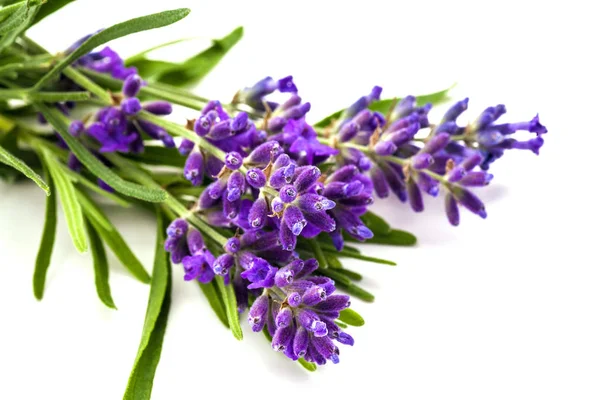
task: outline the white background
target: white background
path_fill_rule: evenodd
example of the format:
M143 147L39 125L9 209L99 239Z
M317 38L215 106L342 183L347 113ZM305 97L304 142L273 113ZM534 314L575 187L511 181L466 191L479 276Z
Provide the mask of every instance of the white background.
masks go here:
M549 130L541 156L515 151L493 166L493 185L478 192L487 204L489 216L485 221L464 212L460 228L447 225L439 198L426 202L427 210L419 216L394 200L378 201L375 210L387 216L394 226L414 232L420 240L416 248L368 247L367 253L396 260L397 268L349 261L348 266L366 275L363 285L376 294L375 304L353 303L368 321L364 327L350 329L357 345L342 348L341 363L310 374L270 349L264 338L245 329L245 340L239 343L220 325L195 284L184 283L180 267L174 268L173 306L154 388L154 399L242 398L356 398L369 394L378 398L433 399L600 399L600 263L598 259L598 181L593 173L598 152L599 31L592 2L476 1L412 1L314 2L217 1L77 1L32 30L30 35L55 52L65 48L80 36L131 17L175 7L190 7L194 12L179 24L116 41L112 46L125 56L161 42L187 36L220 37L239 25L246 26L245 38L199 88L199 93L227 100L239 88L268 75L278 77L293 74L304 98L312 102L314 120L353 102L376 84L384 86L384 98L435 91L458 82L453 98L470 97L470 119L487 106L503 102L508 108L507 120L527 120L538 112ZM146 308L148 287L137 282L111 257L111 285L118 312L105 308L96 297L90 255L79 255L71 244L62 215L43 302L35 301L30 283L44 215L44 194L32 184L0 185L0 399L121 399L136 352ZM141 212L111 208L108 213L144 264L151 267L154 239L154 222ZM176 59L199 50L204 42L196 42L195 48L175 51Z

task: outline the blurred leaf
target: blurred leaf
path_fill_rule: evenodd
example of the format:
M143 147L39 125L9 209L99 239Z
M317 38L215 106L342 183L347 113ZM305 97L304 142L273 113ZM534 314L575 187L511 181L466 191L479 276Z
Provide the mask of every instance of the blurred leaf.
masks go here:
M232 283L227 285L225 284L222 276L216 276L215 279L217 283L217 286L224 303L228 322L228 324L235 338L239 340L243 340L243 334L241 329L237 307L237 303Z
M219 319L227 329L229 326L225 309L225 305L222 298L219 296L217 284L214 280L209 283L205 284L198 282L199 286L209 302L211 307Z
M16 157L0 145L0 163L6 164L19 171L30 179L34 181L41 189L45 191L48 196L51 194L49 186L44 182L42 178L20 159Z
M418 105L423 105L427 103L431 103L434 105L440 104L449 98L448 94L451 89L455 87L456 84L454 84L446 89L436 92L424 95L416 96ZM401 98L394 98L392 99L386 99L373 102L369 107L369 109L386 114L394 102L401 100ZM344 110L340 110L334 113L314 124L315 127L324 128L329 126L342 115L345 109Z
M52 14L66 5L76 0L47 0L42 5L40 10L34 19L31 25L32 26L36 24L48 16Z
M56 194L54 193L46 197L46 205L45 218L40 245L36 258L35 267L33 278L33 288L35 297L40 301L43 297L47 271L49 267L53 250L55 240L57 219L56 212ZM48 171L46 171L45 175L50 192L54 192L54 183Z
M141 339L133 369L132 369L123 399L128 400L145 400L150 399L152 390L154 375L161 355L162 345L167 324L171 299L171 270L167 254L164 249L165 229L162 215L157 211L157 229L155 255L148 305Z
M371 211L367 211L366 213L361 216L363 222L375 235L379 234L386 235L390 233L392 228L385 220Z
M98 234L89 222L86 225L88 233L88 237L90 244L90 249L92 254L94 267L96 291L99 298L108 308L117 309L112 298L111 289L109 283L109 271L107 258L103 243Z
M339 320L334 320L335 324L339 326L340 328L344 329L348 328L348 325L344 323Z
M167 194L163 190L154 188L148 188L141 185L125 181L106 166L96 157L82 144L68 132L67 118L56 109L51 108L44 104L40 103L35 103L36 107L56 130L66 143L70 149L81 162L84 165L96 176L101 179L117 191L126 195L150 202L160 202L166 200Z
M133 33L161 27L169 25L182 19L189 14L190 10L183 8L181 9L171 10L145 16L132 19L112 26L96 33L84 42L75 50L60 61L45 75L41 78L35 86L36 89L43 87L51 80L59 75L61 71L78 59L91 51L95 48L110 41Z
M308 243L314 254L314 256L317 260L320 268L328 268L328 263L324 253L318 241L314 238L310 239L308 239Z
M388 260L378 258L374 257L364 256L366 255L351 252L344 250L342 250L336 253L335 253L338 257L342 257L351 258L367 261L380 264L392 265L393 266L397 265L395 262ZM323 250L326 252L332 252L327 250Z
M362 300L368 302L373 302L375 298L374 299L374 295L363 289L355 284L351 283L348 284L340 282L337 282L337 287L342 290L349 294Z
M132 63L132 66L136 67L138 71L138 74L148 80L151 80L170 70L176 69L180 64L172 62L157 60L148 59L144 58Z
M378 244L398 246L411 246L416 244L417 238L412 234L408 232L400 230L394 229L387 235L376 235L372 238L367 240L364 242L360 242L348 236L344 236L345 240L353 242L363 243L368 244Z
M140 52L132 56L128 57L125 61L125 65L129 67L134 66L139 67L135 63L140 60L144 60L146 55L151 52L156 50L186 41L194 39L195 38L181 38L154 46Z
M226 36L220 39L214 40L211 47L179 64L173 68L167 70L159 75L156 80L160 82L177 86L188 86L197 83L205 77L220 61L224 56L243 36L243 27L238 27Z
M0 53L6 48L13 44L17 37L23 33L31 24L37 13L40 7L33 4L39 4L40 0L29 0L28 2L13 14L0 24L0 35L4 35L0 39Z
M358 327L362 326L366 323L365 322L362 316L355 311L349 308L348 308L341 311L339 319L349 325Z
M326 253L328 254L324 254L328 264L331 268L337 269L341 269L343 268L342 264L338 258L334 255L330 253Z
M143 152L138 154L135 153L127 154L127 158L137 161L144 164L151 165L171 166L181 168L185 166L186 157L181 155L176 148L168 148L160 146L152 146L146 145Z
M43 150L42 154L51 176L55 183L57 191L61 200L62 206L72 240L77 250L82 253L87 251L87 242L85 232L85 226L82 209L78 201L75 189L69 177L62 171L61 164L47 150Z
M91 94L85 91L67 92L37 92L27 92L26 98L32 101L40 101L50 103L69 101L80 101L87 100L91 98Z
M363 279L362 275L356 272L349 270L345 268L341 268L336 270L338 272L352 280L356 281L360 281Z
M317 370L317 367L315 363L306 361L302 358L301 358L297 360L305 369L311 372L313 372Z

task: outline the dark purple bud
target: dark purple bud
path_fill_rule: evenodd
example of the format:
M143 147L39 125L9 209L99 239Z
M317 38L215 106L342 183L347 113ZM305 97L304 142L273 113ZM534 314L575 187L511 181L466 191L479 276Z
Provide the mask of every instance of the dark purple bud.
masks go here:
M294 119L292 120L299 119L305 116L307 112L311 110L311 104L308 102L303 104L295 106L290 108L284 112L283 117L287 120Z
M293 317L293 315L292 310L288 307L282 307L279 311L277 315L275 320L277 328L281 328L289 326L292 321Z
M302 302L307 306L313 306L325 300L327 297L326 291L321 287L317 285L314 285L303 294L302 298Z
M295 329L291 326L285 326L287 327L278 328L275 333L272 340L272 347L275 351L279 351L283 352L291 345L295 334Z
M485 186L489 184L493 177L493 175L482 171L471 171L464 176L459 182L462 186Z
M237 132L245 130L247 126L248 122L248 114L244 112L239 112L231 121L230 125L230 129L235 132Z
M261 169L257 168L249 169L246 175L246 178L249 185L254 188L259 189L265 186L266 182L266 177L264 173Z
M273 133L277 133L281 131L284 127L286 125L287 121L284 117L280 116L275 116L271 118L270 118L267 125L267 129L271 132Z
M194 229L190 229L187 235L187 244L191 254L196 255L204 249L204 243L203 238L201 234L198 230Z
M307 222L302 212L298 207L294 206L288 206L284 211L283 218L283 222L285 223L295 236L297 236L301 233Z
M420 189L431 196L436 197L439 193L439 182L430 176L423 173L418 173L417 178L417 182Z
M418 169L424 169L428 168L432 165L433 165L435 161L432 155L428 153L419 153L412 157L411 162L413 168Z
M451 170L446 174L446 179L450 182L456 182L463 178L468 173L462 165L458 165Z
M226 197L228 201L232 202L238 200L242 195L245 190L245 182L244 175L239 171L234 171L229 177L227 183L227 190Z
M257 164L266 164L270 161L272 157L277 157L282 150L281 147L277 141L269 141L260 145L253 150L247 158L250 163Z
M137 122L144 132L150 136L151 138L159 140L166 135L168 135L166 131L162 128L158 126L143 120L139 119L138 118Z
M372 162L369 157L363 156L358 161L358 166L361 171L367 171L371 168L372 164Z
M489 129L483 130L478 132L477 136L477 140L479 144L485 147L491 147L496 145L502 142L505 138L499 131L495 130L493 126Z
M67 166L73 171L78 172L82 169L82 164L79 160L73 153L69 153L67 164Z
M507 147L514 149L531 150L534 154L539 155L539 149L543 146L544 142L543 137L537 137L528 141L517 141L512 139L506 140Z
M360 128L359 124L354 121L349 121L343 125L339 131L338 136L340 142L346 142L351 140L356 136L360 129Z
M327 335L327 328L325 323L321 321L315 312L309 310L303 309L298 314L298 321L304 328L313 333L315 337L322 337Z
M248 317L248 321L251 327L254 332L260 332L263 328L265 324L269 307L269 299L267 295L263 294L256 299L250 308Z
M81 135L85 130L85 126L83 122L79 120L73 120L69 126L69 132L72 136L77 137Z
M240 239L236 237L232 237L227 240L227 241L224 247L225 251L229 253L236 253L239 251L240 247Z
M415 212L419 212L423 211L424 207L421 191L414 179L410 178L407 183L407 189L409 202L412 208Z
M221 140L229 137L235 134L231 129L229 121L225 120L225 121L218 122L212 126L210 130L206 136L214 140Z
M348 334L344 332L340 332L337 338L336 339L339 343L352 346L354 345L354 340L351 335Z
M330 217L324 210L319 212L311 213L307 213L305 216L308 221L316 228L317 228L321 231L327 232L331 232L335 230L336 226L335 218Z
M287 298L287 303L292 307L297 307L301 304L302 300L302 298L300 294L296 292L293 292L289 294Z
M220 275L227 275L229 271L234 265L234 258L231 254L225 253L218 257L214 262L212 267L215 274Z
M467 109L468 105L468 98L464 98L466 99L460 101L456 103L451 107L448 110L444 115L441 122L454 121Z
M311 213L329 210L335 208L336 203L327 198L326 197L310 193L308 193L299 197L297 204L300 209L309 213Z
M354 165L347 165L340 168L333 173L327 178L326 182L336 182L334 181L348 182L359 172L357 167Z
M469 190L458 187L453 187L452 192L455 197L457 201L470 211L476 214L485 219L487 215L483 202L471 192Z
M468 157L460 164L465 170L465 171L469 171L478 166L482 163L483 159L483 156L478 152L473 154Z
M143 108L147 111L155 115L162 115L160 116L168 115L172 113L172 107L171 103L164 101L156 101L144 104Z
M195 143L187 139L183 139L178 149L180 154L185 155L183 156L190 154L193 149L195 145Z
M434 138L429 139L419 153L425 153L434 154L446 147L450 141L450 134L441 132L433 137Z
M184 236L188 231L189 225L186 220L182 219L176 219L170 223L166 230L167 236L175 238L180 238Z
M283 93L297 93L297 88L294 83L293 81L293 77L292 76L288 76L281 79L277 82L278 90Z
M460 221L460 216L458 207L457 203L455 199L451 193L447 193L445 197L445 209L446 215L450 224L454 226L458 226Z
M163 143L165 147L169 148L173 148L175 147L175 143L173 138L170 135L166 134L160 138Z
M202 183L203 179L204 162L202 154L200 151L195 151L190 154L187 159L184 168L184 176L187 180L191 182L193 186L198 186Z
M288 266L279 269L275 275L275 284L279 287L284 287L292 283L294 279L295 272Z
M297 240L296 235L294 235L290 228L285 224L281 224L279 236L280 241L281 245L284 250L291 251L295 248Z
M249 212L248 217L248 221L252 228L258 229L264 227L267 217L268 211L267 200L263 197L259 197L252 205Z
M270 186L276 189L280 189L291 182L293 175L289 176L286 172L287 167L283 167L275 171L270 177L269 182ZM293 168L293 164L289 165Z
M294 185L298 193L301 193L309 189L319 178L321 174L320 169L314 166L312 166L303 170L298 176L294 182Z
M373 187L375 191L380 198L386 198L389 194L389 187L383 171L378 167L370 169L370 176L373 183ZM368 195L367 198L371 198Z
M290 203L295 200L296 197L298 193L295 187L291 185L286 185L280 189L279 193L281 200L285 203Z
M282 200L278 197L275 197L271 202L271 207L273 212L276 213L280 213L284 211L285 205Z
M319 266L319 264L317 260L313 258L310 259L306 260L305 260L302 268L296 275L297 278L306 276L317 270Z
M236 170L240 168L241 167L243 158L238 152L233 151L226 154L224 159L226 167L232 170Z
M298 357L304 357L306 354L309 342L309 336L308 331L304 328L300 326L297 329L295 336L293 340L293 353Z
M129 98L125 99L121 102L121 109L124 113L125 114L131 116L137 114L142 108L141 104L138 98L134 97Z
M383 156L387 156L392 155L397 149L397 147L394 143L390 141L380 141L374 146L374 150L377 155Z
M217 112L211 111L203 116L197 119L194 124L194 130L199 136L203 136L207 135L217 117Z
M291 163L291 160L288 154L283 153L278 156L272 166L276 169L287 166Z
M349 296L345 295L332 295L327 297L324 301L317 304L312 308L324 312L336 311L340 311L350 306L350 300Z
M138 93L143 83L143 82L140 76L136 74L132 74L127 77L124 81L122 91L125 96L130 98L135 97Z

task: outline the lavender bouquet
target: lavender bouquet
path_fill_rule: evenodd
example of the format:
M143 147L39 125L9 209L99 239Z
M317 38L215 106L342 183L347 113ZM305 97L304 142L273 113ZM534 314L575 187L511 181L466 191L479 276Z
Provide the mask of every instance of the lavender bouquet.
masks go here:
M374 296L359 285L361 275L344 267L345 257L395 266L395 262L364 255L352 243L361 242L397 246L415 245L414 235L394 228L371 210L374 197L394 196L417 212L423 211L423 194L442 197L449 224L459 225L461 208L486 218L485 206L472 190L491 183L490 166L509 149L539 151L546 129L535 116L531 121L511 123L497 122L506 111L504 105L492 106L471 117L471 122L463 126L456 121L467 109L468 98L449 106L440 121L429 121L431 107L448 100L448 90L421 96L410 96L381 100L382 89L377 86L345 108L316 123L309 122L310 103L301 98L291 76L275 79L268 77L233 94L231 102L205 99L185 89L201 80L243 36L239 27L206 50L180 63L147 59L145 51L126 60L105 44L115 38L171 24L185 17L190 10L178 9L129 20L82 38L60 54L52 55L25 35L28 28L71 1L0 1L0 114L0 177L9 181L28 177L47 194L44 228L33 277L34 296L42 299L55 236L58 194L75 248L93 256L97 296L107 307L116 308L110 291L107 246L136 279L151 286L142 338L124 398L149 398L169 315L172 265L182 265L186 280L197 282L219 320L241 341L240 319L246 319L254 332L263 332L274 349L312 372L321 364L340 362L340 345L353 346L354 340L346 328L365 324L363 318L350 308L350 296L372 303ZM154 264L150 275L102 210L102 202L145 208L157 218L157 234ZM191 118L182 122L169 118L174 106L182 107ZM530 134L525 141L512 137L516 132Z

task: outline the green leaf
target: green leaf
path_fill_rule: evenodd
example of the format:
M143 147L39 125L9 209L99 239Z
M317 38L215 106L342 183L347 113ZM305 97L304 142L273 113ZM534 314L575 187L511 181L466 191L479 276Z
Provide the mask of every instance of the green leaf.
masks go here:
M330 253L324 255L327 261L327 264L332 268L337 269L341 269L343 268L342 264L338 258L334 255Z
M342 274L352 280L356 281L360 281L363 279L362 275L358 273L344 268L341 268L336 270L336 272L338 272Z
M213 45L206 50L188 59L174 68L168 70L157 77L157 81L177 86L186 86L194 84L198 82L206 76L220 61L224 56L243 36L243 27L238 27L225 37L213 41Z
M76 192L78 200L84 212L88 218L94 221L99 225L106 231L111 232L116 228L112 224L108 219L105 214L101 212L100 208L94 203L92 199L87 196L81 191L77 190Z
M111 289L109 283L109 271L107 258L103 243L98 234L89 222L86 225L88 233L88 237L90 244L90 249L92 254L94 267L96 291L99 298L103 304L112 309L117 309L112 298Z
M151 80L170 70L173 70L180 66L179 64L172 62L160 60L145 59L141 59L132 64L138 70L138 74L148 80Z
M35 86L38 89L46 85L49 81L58 76L60 72L82 56L88 53L97 47L112 40L131 34L147 30L161 27L169 25L182 19L189 14L190 10L185 8L181 8L136 18L114 25L95 34L85 41L75 50L54 66L54 68L41 78Z
M134 55L129 57L125 61L125 65L129 67L132 66L138 67L137 61L144 60L146 55L151 52L156 50L186 41L194 39L195 38L181 38L157 45L153 46Z
M47 271L50 264L56 233L57 216L56 205L56 193L46 197L46 205L45 218L40 245L36 258L34 274L33 275L33 288L35 297L40 301L43 297ZM54 183L48 171L45 172L46 179L50 190L54 193Z
M317 367L315 363L306 361L303 358L299 358L301 359L298 359L298 363L304 367L307 370L311 372L313 372L317 370Z
M217 286L224 303L228 322L228 324L235 338L239 340L243 340L243 335L240 324L239 317L235 295L232 284L225 285L222 275L214 278L217 282Z
M0 35L4 35L0 39L0 53L6 48L13 44L17 37L23 33L31 24L37 13L40 7L32 4L39 4L40 0L29 0L27 3L0 24Z
M389 265L394 266L398 265L395 262L388 260L378 258L374 257L366 256L365 255L351 252L344 250L334 253L339 257L352 258L375 263ZM325 249L324 252L332 252L329 250Z
M308 239L308 242L314 254L314 255L318 262L320 268L328 268L328 263L324 253L318 241L314 238L310 239Z
M147 310L139 348L123 399L128 400L145 400L150 399L156 368L160 359L163 341L168 319L171 297L171 271L167 254L164 249L165 232L163 218L161 214L157 211L157 230L155 256L152 278Z
M185 164L186 158L181 155L177 149L173 148L168 148L160 146L151 146L147 145L142 153L137 154L133 153L127 155L127 158L137 161L143 164L152 165L171 166L181 168L183 168Z
M372 238L362 243L369 244L378 244L398 246L411 246L416 244L417 238L412 234L408 232L396 229L393 229L389 234L385 235L376 235ZM354 239L348 236L344 239L353 242L359 242Z
M323 269L319 268L318 273L326 276L332 279L333 279L338 283L352 284L351 283L351 281L348 277L338 271L341 271L337 269Z
M27 92L26 96L28 100L35 101L39 101L51 103L69 101L80 101L87 100L91 98L91 94L89 92L81 91L75 92Z
M66 5L76 0L47 0L42 6L40 10L34 19L31 25L32 26L36 24L48 16L52 14Z
M434 105L442 103L449 98L448 94L451 89L455 87L456 84L454 84L446 89L436 92L428 94L417 96L417 104L421 106L427 103L431 103ZM373 102L368 108L374 111L378 111L383 113L387 113L391 106L396 102L401 100L401 98L395 98L391 99L387 99ZM329 126L341 116L345 109L343 109L332 114L314 124L315 127L324 128Z
M51 194L50 188L46 182L44 182L42 178L27 165L21 160L13 155L1 146L0 147L0 162L4 164L8 165L22 173L30 179L34 181L41 189L45 191L48 196Z
M227 328L229 328L225 306L223 300L219 295L217 284L215 280L214 280L209 283L203 284L199 282L199 286L202 291L208 300L211 307L219 319L223 324Z
M71 180L84 186L94 192L114 202L118 205L122 207L126 208L130 207L130 203L125 200L117 195L113 193L107 191L99 187L97 183L92 182L86 178L80 173L78 173L67 168L64 168L64 172L69 176Z
M366 213L361 216L362 222L376 235L386 235L390 233L392 229L390 225L382 218L371 211L367 211Z
M342 310L340 313L339 319L349 325L359 327L359 326L363 326L365 322L362 316L355 311L349 308Z
M141 185L125 181L106 166L96 157L82 144L68 132L68 125L65 121L66 118L56 109L51 108L44 104L40 103L35 103L36 108L41 112L47 120L57 131L78 159L96 176L101 179L117 191L128 196L151 202L161 202L166 200L167 196L166 192L157 188L148 188Z
M3 6L0 10L0 19L3 18L7 18L15 13L15 11L22 11L22 7L27 4L26 0L22 0L24 1L17 2L9 5ZM0 26L4 26L4 25L6 21L5 19L4 21ZM24 15L23 18L24 20Z
M374 295L365 290L353 283L349 283L349 284L341 282L336 281L337 287L342 290L349 294L362 300L368 302L373 302L375 298Z
M43 150L42 153L50 174L56 185L57 191L60 197L68 228L74 244L77 250L82 253L87 251L87 242L85 232L85 226L82 209L78 201L75 189L69 177L62 171L61 164L47 150Z

